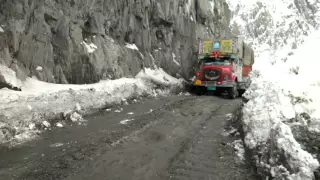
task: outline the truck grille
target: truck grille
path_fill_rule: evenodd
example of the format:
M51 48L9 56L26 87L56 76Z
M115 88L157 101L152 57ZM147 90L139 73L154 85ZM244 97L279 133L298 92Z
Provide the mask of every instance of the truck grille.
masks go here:
M206 70L204 73L206 81L207 80L214 81L219 79L221 75L221 71L210 69L211 70Z

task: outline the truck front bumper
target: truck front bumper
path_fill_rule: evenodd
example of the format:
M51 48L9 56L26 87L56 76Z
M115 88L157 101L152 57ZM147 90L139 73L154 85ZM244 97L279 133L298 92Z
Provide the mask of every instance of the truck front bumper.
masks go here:
M234 86L234 82L223 82L223 83L212 81L204 81L196 80L194 84L194 86L203 87L207 87L208 89L212 88L210 89L214 89L214 87L217 88L232 88Z

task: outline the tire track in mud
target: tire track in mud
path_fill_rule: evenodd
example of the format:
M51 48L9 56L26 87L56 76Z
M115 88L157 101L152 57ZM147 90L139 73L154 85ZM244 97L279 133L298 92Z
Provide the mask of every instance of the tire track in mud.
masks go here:
M134 180L149 179L166 179L166 177L161 176L161 172L169 166L174 160L174 156L181 154L205 123L205 121L215 114L211 111L217 111L226 104L226 101L211 97L209 98L203 98L185 102L182 104L175 107L170 107L165 110L165 116L160 119L144 130L142 130L130 137L123 143L111 151L102 156L89 166L97 168L90 168L85 172L75 175L67 179L111 179L130 179Z
M225 105L219 108L208 118L204 122L195 137L186 141L181 147L178 153L171 159L170 164L165 175L162 175L162 179L185 180L235 180L258 180L258 177L250 172L250 168L243 164L237 164L235 161L235 155L232 147L228 147L227 142L231 140L221 135L221 132L217 132L215 127L220 126L223 130L224 120L228 118L222 113L217 112L225 107Z
M191 137L182 142L181 146L180 144L180 150L179 148L178 153L174 154L176 155L172 157L170 161L170 165L168 169L168 172L171 174L173 174L172 170L174 169L173 164L174 166L174 162L178 160L180 158L181 154L183 154L188 151L191 147L192 140L193 138L199 136L197 135L193 136L192 135L192 139ZM207 121L211 119L219 109L220 109L225 105L223 105L219 107L214 111L212 113L209 117L206 118L204 122L200 123L200 128L204 128L203 127ZM198 132L200 130L199 128Z

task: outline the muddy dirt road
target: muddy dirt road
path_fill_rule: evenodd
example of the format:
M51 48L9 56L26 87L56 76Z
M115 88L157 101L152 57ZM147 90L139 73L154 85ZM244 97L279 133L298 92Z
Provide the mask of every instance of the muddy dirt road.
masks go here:
M253 180L258 179L253 174L248 166L238 161L233 148L227 144L232 142L234 138L222 135L225 124L230 115L240 106L240 100L231 100L210 96L197 97L191 96L172 96L145 100L139 103L116 108L86 117L89 121L88 126L71 126L43 133L42 138L9 150L4 148L0 149L0 180L7 180L127 180L160 180L173 179L182 180L186 179L191 180Z

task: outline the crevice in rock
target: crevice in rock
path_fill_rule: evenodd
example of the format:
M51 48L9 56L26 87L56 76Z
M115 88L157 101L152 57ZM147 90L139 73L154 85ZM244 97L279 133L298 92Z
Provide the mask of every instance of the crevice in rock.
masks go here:
M54 27L57 21L57 19L47 13L44 13L44 19L47 24L51 27Z
M88 84L95 83L99 82L100 78L100 77L96 72L95 67L90 63L90 59L89 56L85 55L81 55L78 59L78 60L72 63L71 66L71 77L67 77L69 83L70 82L72 84Z
M197 22L198 20L198 15L199 17L198 10L199 7L198 0L196 0L194 1L195 5L195 15Z

